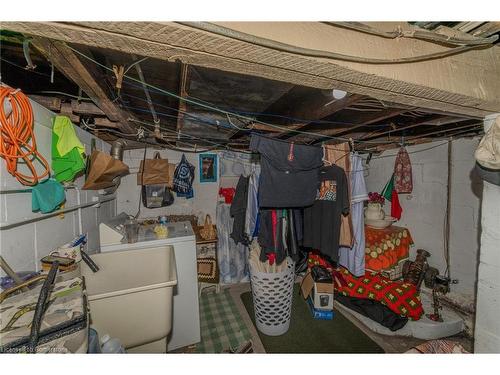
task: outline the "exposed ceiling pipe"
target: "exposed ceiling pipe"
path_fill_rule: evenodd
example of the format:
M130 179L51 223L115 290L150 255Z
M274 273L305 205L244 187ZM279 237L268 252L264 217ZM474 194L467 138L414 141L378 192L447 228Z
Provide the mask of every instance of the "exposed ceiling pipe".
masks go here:
M463 45L438 52L417 56L406 57L394 59L386 59L368 58L357 56L352 56L328 51L305 48L288 44L265 38L259 37L207 22L176 22L182 25L201 30L229 38L280 51L295 54L312 57L324 58L368 64L397 64L418 62L441 58L465 52L474 49L492 45L492 43L475 45ZM494 36L492 40L497 40L499 36Z
M356 22L322 22L328 25L346 28L357 31L390 39L395 39L399 37L417 39L435 43L443 43L455 45L471 46L474 45L488 45L493 43L498 40L498 36L493 36L486 38L464 39L444 35L433 32L418 30L404 31L400 29L388 32L377 30L365 24Z
M150 93L146 84L144 76L141 68L140 63L137 63L134 65L137 72L143 88L149 108L151 112L155 126L155 134L159 134L160 130L160 129L159 125L160 121L154 108L154 106L151 98Z

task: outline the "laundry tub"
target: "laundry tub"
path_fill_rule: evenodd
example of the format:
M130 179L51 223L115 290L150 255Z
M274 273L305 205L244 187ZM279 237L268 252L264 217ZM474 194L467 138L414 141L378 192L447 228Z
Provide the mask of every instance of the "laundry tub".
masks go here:
M172 308L173 290L177 282L177 275L174 251L173 246L164 246L143 249L111 252L95 254L91 257L99 267L99 271L94 273L83 263L81 267L82 274L85 278L89 304L92 327L98 331L100 335L108 334L112 337L118 338L126 349L150 343L166 337L172 329Z

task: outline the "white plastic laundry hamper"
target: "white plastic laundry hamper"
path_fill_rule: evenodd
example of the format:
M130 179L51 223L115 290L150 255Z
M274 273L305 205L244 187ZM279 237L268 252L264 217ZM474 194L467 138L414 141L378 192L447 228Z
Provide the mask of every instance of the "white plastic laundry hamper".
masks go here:
M255 271L251 265L250 267L251 283L256 326L259 331L270 336L276 336L284 334L288 331L290 323L293 292L295 263L289 258L286 259L287 265L285 271L277 273L266 273Z

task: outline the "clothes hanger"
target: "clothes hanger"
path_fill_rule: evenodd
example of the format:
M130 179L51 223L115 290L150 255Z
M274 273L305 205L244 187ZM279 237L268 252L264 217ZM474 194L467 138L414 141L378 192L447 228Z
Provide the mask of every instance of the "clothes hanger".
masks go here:
M323 141L322 146L323 154L322 161L324 165L329 166L333 165L333 163L327 160L326 157L326 148L324 144L324 142Z

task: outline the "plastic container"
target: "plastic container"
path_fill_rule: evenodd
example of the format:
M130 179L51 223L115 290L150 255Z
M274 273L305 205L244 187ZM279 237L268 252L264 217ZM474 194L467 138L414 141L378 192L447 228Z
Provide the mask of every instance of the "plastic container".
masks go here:
M91 271L85 263L81 265L82 274L85 278L92 322L93 327L99 332L105 332L114 337L118 337L126 349L160 340L168 335L172 326L172 314L173 292L174 287L177 283L177 276L175 256L173 246L169 245L157 247L94 254L93 259L100 269L97 273Z
M121 344L120 340L116 338L112 338L107 334L101 338L101 352L105 354L124 354L125 350Z
M256 326L259 331L270 336L278 336L284 334L288 331L290 323L294 281L295 277L294 273L295 263L289 258L287 258L287 267L284 272L276 273L266 273L254 271L250 266L251 283Z
M128 243L133 243L137 242L138 238L139 225L137 221L133 219L130 219L126 221L124 225L126 236Z
M90 354L96 354L101 353L101 348L97 331L92 328L89 328L88 345L88 351L86 351Z

